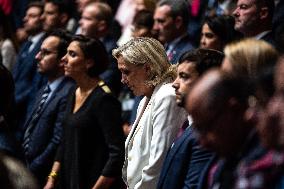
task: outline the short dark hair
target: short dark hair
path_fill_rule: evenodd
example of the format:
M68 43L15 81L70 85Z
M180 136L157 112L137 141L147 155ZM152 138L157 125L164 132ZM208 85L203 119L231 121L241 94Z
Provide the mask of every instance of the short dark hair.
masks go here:
M157 3L157 7L160 7L166 5L170 6L171 9L170 14L173 18L175 18L179 16L183 19L183 23L186 27L188 25L190 16L189 16L190 14L189 9L189 5L187 1L185 0L162 0Z
M66 2L62 0L46 0L45 3L51 3L58 7L58 12L61 13L65 13L69 15L71 14L70 10L70 6L68 6Z
M85 58L94 60L94 66L90 67L88 71L88 75L91 77L97 77L107 69L109 62L109 60L107 52L103 44L99 39L95 38L91 38L81 35L76 35L72 38L71 42L75 41L79 43L79 47L80 47L85 57Z
M66 54L67 50L67 48L71 40L72 36L72 34L71 33L66 31L67 30L59 29L54 29L56 30L52 30L48 35L47 33L48 38L50 36L54 36L59 38L60 39L57 49L58 58L60 58L60 59Z
M145 10L140 10L142 11L138 11L135 15L133 21L133 25L136 27L144 27L151 30L153 26L154 23L153 14L151 11Z
M190 51L185 52L180 58L178 62L178 64L180 64L184 62L189 62L195 64L196 70L200 76L201 75L204 74L203 73L211 68L215 67L219 67L222 63L223 57L224 59L224 55L222 52L214 50L198 48Z
M26 10L27 10L32 7L36 7L40 9L41 10L41 14L42 14L44 9L44 5L43 2L37 1L29 3Z
M234 29L235 21L234 17L226 15L224 15L220 16L206 17L205 20L204 24L207 24L210 29L214 34L218 36L218 37L224 46L225 45L233 41L241 39L243 35L239 32Z
M102 2L94 2L87 5L93 5L98 6L98 9L99 11L96 16L96 19L105 21L109 29L111 27L113 20L113 16L111 7L106 3Z

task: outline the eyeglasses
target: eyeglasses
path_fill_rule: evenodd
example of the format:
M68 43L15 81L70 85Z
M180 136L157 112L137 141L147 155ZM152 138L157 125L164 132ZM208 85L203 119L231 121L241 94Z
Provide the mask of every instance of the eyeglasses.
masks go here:
M51 54L57 54L57 52L56 51L52 51L47 49L40 49L39 54L43 57L47 56Z

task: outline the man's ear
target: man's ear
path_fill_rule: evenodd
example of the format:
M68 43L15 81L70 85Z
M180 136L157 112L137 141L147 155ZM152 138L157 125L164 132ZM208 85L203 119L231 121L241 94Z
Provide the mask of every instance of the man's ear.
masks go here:
M176 28L179 29L182 27L183 23L183 18L181 16L177 16L174 21L175 23Z
M268 11L268 7L262 7L260 10L259 15L261 20L267 19L268 17L269 12Z
M107 29L107 24L105 20L100 20L97 27L97 31L99 31L101 33L106 31Z

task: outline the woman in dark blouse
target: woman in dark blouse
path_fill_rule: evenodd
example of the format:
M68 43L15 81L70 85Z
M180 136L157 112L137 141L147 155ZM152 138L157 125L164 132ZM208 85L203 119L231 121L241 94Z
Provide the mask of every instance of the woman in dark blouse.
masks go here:
M113 185L120 178L124 155L124 141L121 120L121 109L119 101L113 96L110 90L98 76L107 68L108 62L108 55L103 45L99 40L87 38L79 35L74 37L67 49L67 53L62 59L65 65L65 75L74 79L77 83L77 87L70 96L66 107L67 111L66 117L64 123L64 134L62 143L58 151L57 156L45 188L54 188L56 179L58 178L60 188L73 189L85 189L120 188Z

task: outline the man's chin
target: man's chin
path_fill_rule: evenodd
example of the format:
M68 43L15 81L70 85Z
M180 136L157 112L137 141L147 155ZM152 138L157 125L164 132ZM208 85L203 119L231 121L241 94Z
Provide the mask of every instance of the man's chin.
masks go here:
M184 107L184 101L178 100L177 98L176 102L179 107Z

